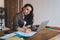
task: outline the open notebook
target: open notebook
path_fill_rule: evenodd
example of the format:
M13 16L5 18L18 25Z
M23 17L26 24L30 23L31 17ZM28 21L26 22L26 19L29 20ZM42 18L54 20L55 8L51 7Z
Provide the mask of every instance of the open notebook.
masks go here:
M10 34L6 35L2 37L0 37L1 38L5 39L16 35L16 36L21 37L31 37L32 36L41 30L45 28L48 23L48 21L43 21L38 28L36 32L35 31L31 31L29 34L27 33L16 31L18 32L14 32Z

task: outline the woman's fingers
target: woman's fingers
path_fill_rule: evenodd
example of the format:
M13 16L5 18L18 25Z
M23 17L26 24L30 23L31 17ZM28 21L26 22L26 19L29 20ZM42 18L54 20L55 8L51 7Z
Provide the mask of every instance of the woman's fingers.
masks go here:
M31 32L31 29L25 29L27 30L24 32L29 33Z

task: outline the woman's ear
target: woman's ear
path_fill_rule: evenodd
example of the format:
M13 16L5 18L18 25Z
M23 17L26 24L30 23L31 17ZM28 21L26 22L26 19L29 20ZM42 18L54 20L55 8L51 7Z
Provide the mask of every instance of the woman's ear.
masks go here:
M24 7L22 7L22 12L24 9Z
M26 8L24 7L21 9L24 10Z

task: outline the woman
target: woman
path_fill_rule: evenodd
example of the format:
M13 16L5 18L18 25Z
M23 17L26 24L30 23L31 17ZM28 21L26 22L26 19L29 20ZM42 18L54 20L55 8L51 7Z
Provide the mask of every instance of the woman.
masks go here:
M28 33L32 30L30 29L33 23L33 6L30 4L25 4L23 8L22 7L22 11L16 14L13 21L13 30L23 31L24 32Z

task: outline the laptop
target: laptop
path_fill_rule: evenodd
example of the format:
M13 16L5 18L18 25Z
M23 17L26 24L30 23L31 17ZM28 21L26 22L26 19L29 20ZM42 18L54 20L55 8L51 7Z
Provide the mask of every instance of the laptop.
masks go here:
M16 36L21 38L22 37L30 37L34 35L39 32L46 27L49 21L43 21L39 26L37 30L38 31L31 31L29 34L27 33L22 32L18 31L14 32L10 34L8 34L4 36L0 37L0 38L4 39L9 38L13 36Z
M46 21L41 22L41 23L38 28L37 31L37 32L45 28L47 25L49 21L48 20Z

